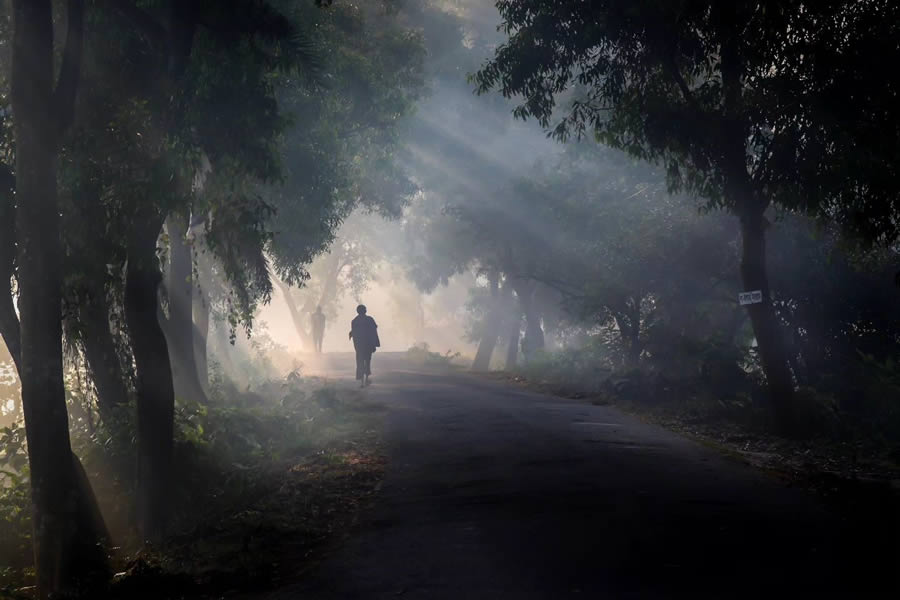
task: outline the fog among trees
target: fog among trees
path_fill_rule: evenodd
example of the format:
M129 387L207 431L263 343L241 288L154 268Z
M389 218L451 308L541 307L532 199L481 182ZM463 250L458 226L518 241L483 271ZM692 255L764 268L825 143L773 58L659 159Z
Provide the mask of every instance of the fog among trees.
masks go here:
M0 2L0 463L0 598L164 598L251 597L292 585L337 539L351 538L366 507L443 471L441 466L402 469L443 446L411 420L431 410L464 447L504 443L505 428L479 438L443 412L464 401L473 421L490 423L502 394L538 394L603 412L590 426L632 419L688 437L831 498L841 545L867 548L854 563L822 550L844 567L830 572L851 582L869 565L872 597L889 597L890 565L896 567L900 446L900 176L900 77L889 67L900 59L900 6L887 0L818 2L556 2L548 0L7 0ZM369 389L350 326L360 304L377 323L379 346L369 348L374 386ZM485 445L461 471L476 487L494 480L464 470L501 461L503 447ZM638 474L666 470L661 453L650 463L628 463ZM667 588L663 578L650 597L680 597L692 587ZM460 598L482 589L448 571ZM526 492L527 477L508 465L496 468ZM635 449L655 436L634 424ZM659 484L660 505L677 493Z

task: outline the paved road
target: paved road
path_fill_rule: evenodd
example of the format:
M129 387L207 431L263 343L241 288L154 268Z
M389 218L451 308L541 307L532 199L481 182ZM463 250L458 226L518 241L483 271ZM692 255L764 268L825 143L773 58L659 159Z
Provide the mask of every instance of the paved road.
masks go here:
M624 415L615 409L548 397L462 374L418 373L405 369L396 357L376 355L374 385L366 392L371 400L388 406L386 437L389 467L380 495L350 538L326 558L301 585L275 593L271 598L374 599L741 598L868 598L897 596L858 587L872 584L876 577L849 575L848 560L858 550L844 546L835 534L840 528L813 497L674 434ZM350 370L340 359L333 359L332 375Z

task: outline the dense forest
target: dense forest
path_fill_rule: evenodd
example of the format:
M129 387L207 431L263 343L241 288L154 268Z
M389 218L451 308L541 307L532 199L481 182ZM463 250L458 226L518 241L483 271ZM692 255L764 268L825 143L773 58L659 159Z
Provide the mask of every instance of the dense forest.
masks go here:
M5 0L0 3L0 440L0 598L117 597L212 597L237 588L275 585L274 548L235 567L196 540L226 537L245 553L293 535L300 519L306 536L322 544L376 488L383 466L372 437L379 417L359 393L327 379L328 361L314 355L310 315L318 308L339 324L367 297L388 297L376 318L419 367L502 372L505 379L547 392L609 404L722 440L723 430L741 441L824 455L830 473L890 481L900 469L900 255L900 74L900 5L889 0L809 2L466 0ZM285 305L291 349L273 339L267 319L275 299ZM322 504L313 517L286 509L305 498ZM276 465L291 467L289 495ZM887 566L899 556L879 547Z

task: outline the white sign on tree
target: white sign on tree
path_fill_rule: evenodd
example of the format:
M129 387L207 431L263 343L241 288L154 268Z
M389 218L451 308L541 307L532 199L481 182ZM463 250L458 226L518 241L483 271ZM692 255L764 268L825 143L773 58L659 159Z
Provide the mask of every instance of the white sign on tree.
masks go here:
M747 305L761 303L762 301L762 292L763 291L759 290L752 291L739 293L739 299L740 305Z

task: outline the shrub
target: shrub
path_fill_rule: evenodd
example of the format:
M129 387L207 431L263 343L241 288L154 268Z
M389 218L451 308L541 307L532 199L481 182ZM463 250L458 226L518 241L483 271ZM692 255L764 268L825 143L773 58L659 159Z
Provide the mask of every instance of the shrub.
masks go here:
M423 342L408 349L407 354L407 358L410 363L420 366L435 367L447 367L454 366L454 362L461 357L461 353L448 350L444 355L431 351L427 343Z
M17 586L22 584L32 563L31 558L31 508L27 456L25 450L25 429L18 425L14 425L0 429L0 563L4 568L0 575L0 583Z

